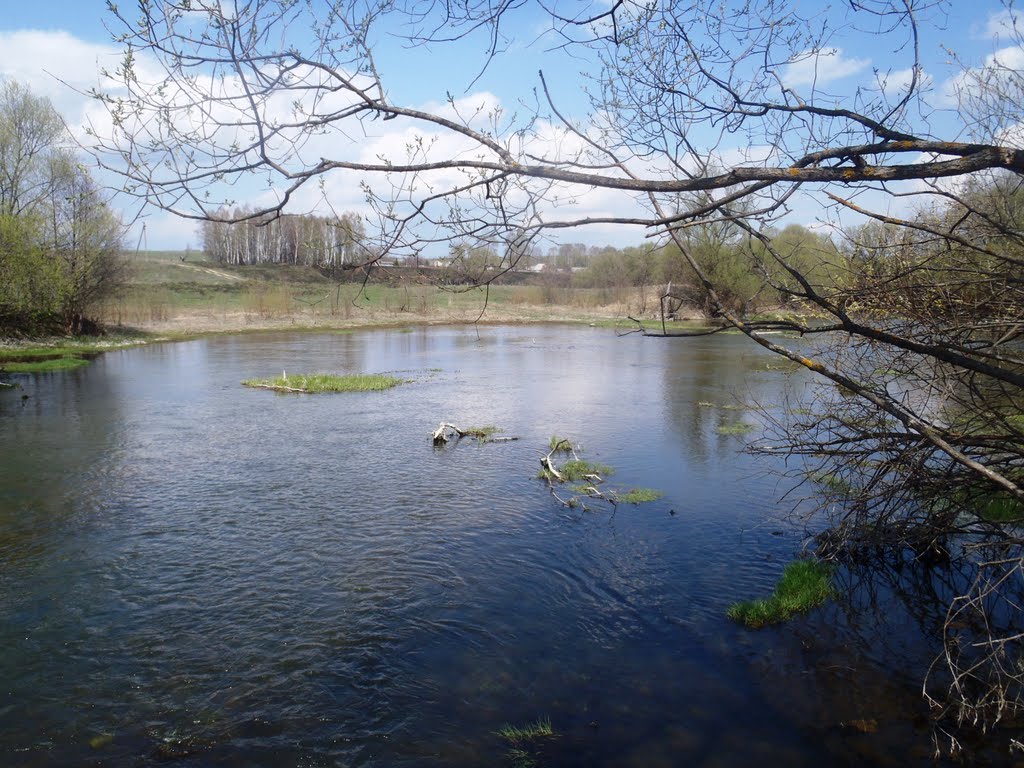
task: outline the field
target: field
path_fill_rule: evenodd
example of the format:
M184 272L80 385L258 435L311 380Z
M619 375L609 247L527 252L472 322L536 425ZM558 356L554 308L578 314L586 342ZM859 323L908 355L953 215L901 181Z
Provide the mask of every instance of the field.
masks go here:
M195 332L286 327L349 327L371 325L435 324L466 322L530 322L547 321L628 322L628 315L655 318L658 305L657 288L578 289L539 280L532 284L494 286L490 288L440 287L424 276L400 277L379 269L365 285L356 280L336 281L309 267L283 265L227 266L205 261L199 252L146 251L131 255L131 285L117 298L103 305L99 319L107 325L137 328L157 332Z

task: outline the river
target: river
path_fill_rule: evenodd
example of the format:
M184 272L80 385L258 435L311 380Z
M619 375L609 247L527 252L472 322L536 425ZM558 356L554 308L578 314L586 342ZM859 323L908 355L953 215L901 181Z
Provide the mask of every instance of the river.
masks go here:
M798 555L810 529L795 516L810 488L782 497L793 484L781 459L743 453L769 417L782 415L812 382L737 336L662 341L595 328L546 326L455 328L225 336L109 352L77 372L12 376L23 389L0 391L0 762L13 765L591 766L880 765L928 764L932 744L919 683L933 651L894 589L875 583L866 591L849 572L839 575L843 597L791 624L751 632L725 618L730 603L770 592L785 563ZM656 488L665 496L651 503L563 507L536 474L555 433L579 443L582 457L615 467L609 485ZM408 383L384 392L292 396L241 387L241 379L290 372L394 372ZM440 421L500 427L517 441L433 447L429 436ZM549 719L554 735L516 746L496 734L504 724L524 725ZM719 433L740 421L756 428L745 435Z

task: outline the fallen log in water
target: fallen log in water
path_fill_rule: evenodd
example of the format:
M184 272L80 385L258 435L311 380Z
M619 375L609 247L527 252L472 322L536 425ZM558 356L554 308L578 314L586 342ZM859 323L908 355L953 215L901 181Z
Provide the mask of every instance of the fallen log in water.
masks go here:
M462 429L453 424L442 422L432 434L433 445L442 445L450 442L457 441L463 437L474 437L483 442L504 442L518 440L518 436L511 436L493 437L494 433L500 430L495 427L473 427Z

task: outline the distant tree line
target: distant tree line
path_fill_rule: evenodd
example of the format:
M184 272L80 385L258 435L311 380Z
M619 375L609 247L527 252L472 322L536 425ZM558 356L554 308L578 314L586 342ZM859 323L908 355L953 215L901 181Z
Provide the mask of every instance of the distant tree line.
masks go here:
M88 172L73 153L64 123L47 99L35 96L24 86L11 80L0 82L0 328L16 331L52 330L57 323L73 334L91 328L90 315L101 301L122 286L126 275L121 251L123 227Z
M252 208L222 209L213 219L204 221L201 226L203 248L208 258L229 265L278 264L300 265L328 269L358 266L373 260L375 254L366 244L365 228L361 219L353 213L342 213L336 216L294 215L251 217Z
M595 289L658 288L668 294L675 309L684 304L710 317L719 314L676 244L619 247L568 243L550 247L546 253L535 251L524 254L513 263L516 271L532 270L541 274L571 273L567 283L573 287ZM793 300L793 276L769 256L766 244L727 222L688 227L682 236L685 247L718 288L718 298L740 315L768 306L778 307ZM765 240L814 284L830 288L844 283L853 272L850 261L856 258L856 248L793 223L780 230L768 230ZM474 284L488 281L509 268L512 261L491 244L460 240L451 244L444 265L447 282Z
M742 316L763 306L778 306L788 302L790 274L766 256L765 247L760 241L752 240L728 221L687 228L682 236L686 248L718 288L718 298ZM587 268L574 276L574 284L583 287L606 288L618 286L660 286L678 304L686 304L699 310L709 318L719 313L687 263L679 247L671 243L664 246L646 245L621 249L604 248L592 258ZM827 236L793 223L781 230L769 230L765 236L774 247L786 252L791 262L816 281L831 284L841 279L843 255L839 247Z

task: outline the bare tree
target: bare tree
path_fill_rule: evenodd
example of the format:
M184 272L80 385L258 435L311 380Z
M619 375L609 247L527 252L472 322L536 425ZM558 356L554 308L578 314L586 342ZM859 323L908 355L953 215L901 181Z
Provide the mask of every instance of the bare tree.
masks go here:
M905 546L967 558L976 575L950 608L947 652L930 677L929 696L962 719L989 725L1020 705L1024 678L1017 663L1023 622L1018 610L991 611L1022 564L1019 520L1024 517L1024 433L1018 420L1024 369L1020 353L1021 181L1024 153L1013 138L1019 125L1021 72L1004 62L962 71L960 122L933 122L918 51L921 35L942 13L942 3L928 0L862 0L822 11L784 0L709 4L616 2L572 16L540 4L555 48L583 66L591 103L585 119L562 108L543 71L534 78L536 99L528 114L512 115L487 100L453 97L432 111L395 100L375 53L383 35L402 35L414 45L484 40L483 70L503 53L510 22L530 4L456 0L444 3L151 0L122 25L125 60L116 74L121 90L96 95L108 105L115 134L96 133L103 162L124 176L128 192L151 204L194 218L210 219L228 202L226 185L248 175L262 179L273 203L237 213L243 220L279 216L303 190L331 176L362 186L371 215L372 258L419 253L433 243L468 242L490 251L497 263L481 280L510 268L540 239L564 229L598 223L630 226L678 250L707 309L759 345L831 381L822 419L782 425L782 450L816 456L845 489L822 547L838 554L866 546ZM701 258L693 228L727 233L730 249L743 248L752 268L811 319L752 323L718 280L719 260ZM844 242L813 267L795 257L769 230L799 195L812 195L843 227ZM891 68L849 95L833 95L818 69L865 34L885 40L894 52ZM619 196L621 215L565 218L551 201L596 188ZM356 150L389 120L413 138L369 159ZM969 638L960 619L972 611L1007 620L970 622ZM979 497L1010 510L1002 519L975 504ZM804 337L792 344L761 332L781 329Z

